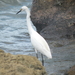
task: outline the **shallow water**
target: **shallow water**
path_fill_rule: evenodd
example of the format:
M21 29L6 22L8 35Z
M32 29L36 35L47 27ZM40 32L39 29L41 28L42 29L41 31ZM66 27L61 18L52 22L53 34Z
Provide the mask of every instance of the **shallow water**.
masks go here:
M26 22L26 13L24 12L19 13L21 14L16 15L16 12L19 11L20 7L21 9L21 6L25 5L29 7L30 9L32 2L32 0L12 0L14 1L10 0L1 0L0 3L0 49L3 49L5 52L15 54L31 55L35 56L35 54L34 50L30 41L30 37L29 36L27 27ZM65 43L66 43L66 39L65 38L65 42L62 44L64 45L58 44L58 40L53 39L56 41L54 41L48 40L48 42L51 48L53 58L51 59L50 60L45 57L44 56L45 62L46 71L48 72L48 75L64 75L64 74L68 68L69 69L72 65L75 65L75 41L67 44L63 44ZM39 59L40 60L41 60L40 56Z
M23 0L19 1L21 0L14 1L16 0L12 1L8 0L10 1L6 1L2 0L1 4L0 5L3 7L0 7L1 12L0 13L0 49L6 50L4 51L7 52L14 54L29 54L29 52L27 51L29 51L33 52L33 48L30 42L29 35L28 36L28 31L25 18L26 16L25 12L19 13L21 14L16 15L17 11L19 11L21 7L21 6L25 5L29 7L30 7L30 6L32 2L31 0L27 1L29 0ZM16 1L16 5L15 3Z

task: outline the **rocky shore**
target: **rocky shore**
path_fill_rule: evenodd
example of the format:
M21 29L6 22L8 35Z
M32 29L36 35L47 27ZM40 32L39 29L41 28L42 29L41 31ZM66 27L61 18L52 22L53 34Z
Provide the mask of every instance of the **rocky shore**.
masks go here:
M42 65L40 61L39 60L38 61L36 57L25 55L13 55L9 53L6 53L2 50L0 50L0 75L47 75L47 74L44 67Z
M67 72L66 71L66 75L75 75L75 66L72 66L75 65L73 62L75 62L74 58L71 58L75 52L74 49L75 51L75 47L73 46L74 45L75 45L74 41L75 43L75 0L33 0L31 12L31 18L33 23L36 27L38 32L46 39L50 41L47 42L50 44L50 48L52 44L53 49L54 47L60 47L61 47L59 51L57 51L56 50L56 48L55 48L54 52L55 54L55 51L57 52L60 54L61 54L61 55L57 57L61 58L61 56L65 57L61 60L64 64L66 64L66 66L65 66L64 67L64 69L64 70L68 70ZM70 62L69 59L70 61L71 59L71 64L74 64L72 65L70 65L70 66L67 64L65 60L66 58L67 56L67 61L69 61L68 63ZM54 57L53 58L53 59L56 58L57 62L59 61L58 58ZM62 51L63 52L65 53L62 56ZM67 69L70 69L68 68L70 67L71 67L70 70ZM59 75L57 74L52 74L55 75ZM63 47L65 47L65 51L64 49ZM65 67L68 67L67 66L69 66L69 67L65 68ZM60 70L62 68L61 66ZM71 44L73 44L72 46ZM72 52L73 50L73 54Z
M69 69L65 75L75 75L75 65L73 66Z

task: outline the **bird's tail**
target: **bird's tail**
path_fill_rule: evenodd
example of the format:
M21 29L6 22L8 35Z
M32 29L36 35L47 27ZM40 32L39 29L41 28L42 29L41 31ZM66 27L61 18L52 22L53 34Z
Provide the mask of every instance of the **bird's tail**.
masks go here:
M46 56L49 58L47 59L52 59L52 55L51 52L48 51L46 54Z

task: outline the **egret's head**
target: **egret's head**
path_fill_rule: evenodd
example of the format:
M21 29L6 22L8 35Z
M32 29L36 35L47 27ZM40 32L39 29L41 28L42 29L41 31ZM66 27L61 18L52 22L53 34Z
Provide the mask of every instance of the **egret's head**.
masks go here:
M26 6L22 6L21 9L15 14L21 13L19 12L24 11L28 8Z

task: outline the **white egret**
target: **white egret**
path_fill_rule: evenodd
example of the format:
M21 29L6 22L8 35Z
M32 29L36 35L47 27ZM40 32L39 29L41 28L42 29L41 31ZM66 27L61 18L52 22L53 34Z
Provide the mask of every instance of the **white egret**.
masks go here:
M24 6L20 9L21 10L17 12L17 14L22 11L26 11L27 15L26 17L28 30L30 35L31 42L33 46L35 49L36 55L38 50L41 54L42 54L46 56L51 59L52 57L52 55L48 44L44 38L37 32L34 30L31 24L32 24L32 22L30 18L30 14L31 16L30 11L28 8L29 7ZM43 57L42 55L42 64L44 64Z

